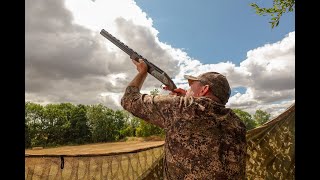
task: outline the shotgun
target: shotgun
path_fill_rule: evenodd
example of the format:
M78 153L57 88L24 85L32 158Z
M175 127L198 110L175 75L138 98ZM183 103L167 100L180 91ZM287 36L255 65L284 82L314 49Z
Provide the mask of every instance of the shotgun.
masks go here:
M122 42L116 38L106 31L107 30L102 29L100 33L102 35L118 47L130 56L130 58L138 62L141 58L146 64L148 68L148 73L150 74L157 79L166 86L167 86L170 91L172 91L177 88L173 81L171 79L165 72L155 65L150 62L145 58L130 48Z

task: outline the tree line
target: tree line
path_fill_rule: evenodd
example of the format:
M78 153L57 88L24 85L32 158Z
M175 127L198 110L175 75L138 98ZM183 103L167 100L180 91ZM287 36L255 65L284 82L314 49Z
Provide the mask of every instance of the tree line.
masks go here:
M154 135L164 137L164 130L143 120L133 116L128 112L124 110L113 110L101 104L91 105L84 105L80 104L76 105L69 103L52 104L42 105L31 102L25 102L25 148L36 147L36 146L49 147L65 145L74 145L105 142L113 142L123 140L127 137L148 137ZM264 123L270 119L270 114L258 109L252 117L249 113L239 109L232 109L241 119L245 124L248 130L252 129Z
M147 137L153 135L164 136L164 132L162 129L133 116L125 110L113 110L101 104L91 105L75 105L70 103L50 104L45 105L45 106L31 102L25 102L25 147L28 148L37 146L48 147L64 145L73 145L103 142L112 142L121 140L127 137Z

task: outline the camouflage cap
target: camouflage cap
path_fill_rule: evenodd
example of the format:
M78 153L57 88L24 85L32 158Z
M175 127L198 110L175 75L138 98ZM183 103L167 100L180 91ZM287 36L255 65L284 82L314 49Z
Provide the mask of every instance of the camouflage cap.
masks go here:
M196 77L189 75L184 75L185 78L189 80L199 81L204 85L209 85L209 87L213 95L214 95L220 99L222 104L226 104L227 103L231 93L231 90L228 81L225 76L217 72L208 72L206 73L200 74L200 75Z

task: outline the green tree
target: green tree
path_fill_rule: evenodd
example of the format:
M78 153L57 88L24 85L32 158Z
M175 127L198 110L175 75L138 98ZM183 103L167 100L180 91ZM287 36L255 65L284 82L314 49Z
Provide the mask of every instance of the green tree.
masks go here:
M113 123L112 121L113 125L113 138L114 140L118 140L123 138L125 137L121 134L121 130L125 127L128 117L127 114L123 113L123 111L119 110L115 110L117 111L113 111Z
M293 12L295 7L295 0L273 0L273 6L269 8L263 8L259 6L255 3L251 3L250 6L252 6L255 10L257 15L263 15L263 16L267 14L271 15L271 21L268 23L271 23L271 27L273 28L277 26L278 26L281 16L285 13L289 12Z
M89 107L87 111L87 115L89 122L89 126L92 133L92 140L95 142L101 142L114 141L119 139L121 135L120 130L123 129L125 123L125 117L122 113L121 111L112 111L114 110L108 108L101 104L97 104L99 105L93 105Z
M259 126L262 125L268 121L269 121L271 115L265 111L259 109L258 111L257 109L253 117L253 118L257 123Z
M163 136L165 133L163 129L159 127L147 122L143 120L140 120L139 126L137 127L136 132L136 136L141 137L148 137L154 135L156 135Z
M136 130L140 123L140 119L136 117L131 115L126 111L123 110L123 112L126 116L127 117L125 123L124 127L120 131L122 137L132 137L136 136Z
M65 137L70 128L70 124L71 114L73 110L75 107L73 104L69 103L63 103L59 104L47 104L45 107L44 115L45 119L44 123L47 141L46 142L46 146L53 146L66 144L68 140Z
M31 147L38 146L44 146L46 141L45 128L43 124L44 120L45 122L44 113L44 107L41 105L34 103L30 102L26 102L25 105L25 124L26 124L28 128L28 132L30 139L31 143Z
M88 142L90 142L91 138L91 132L88 125L88 119L86 115L87 108L85 105L79 104L71 111L70 122L70 127L67 132L66 135L65 139L69 140L67 141L69 142L77 144L82 144Z
M90 105L87 110L87 119L88 117L90 131L92 132L92 141L95 142L106 142L107 140L107 131L106 133L107 126L105 118L105 114L106 108L101 104L97 104L99 105Z
M244 123L246 127L247 131L253 129L257 126L257 122L252 118L251 114L250 114L247 112L240 109L233 109L233 110L236 114Z
M25 124L25 148L30 148L31 146L31 140L29 132L29 126L28 128L27 124Z

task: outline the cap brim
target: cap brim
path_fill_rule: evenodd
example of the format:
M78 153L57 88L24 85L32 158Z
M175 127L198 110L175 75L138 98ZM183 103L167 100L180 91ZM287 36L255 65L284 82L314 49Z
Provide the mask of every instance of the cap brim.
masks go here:
M190 75L184 75L184 78L190 80L200 80L198 78Z

